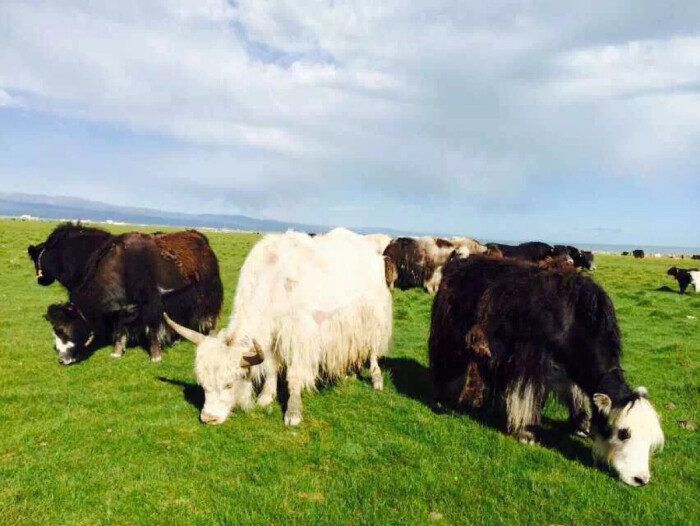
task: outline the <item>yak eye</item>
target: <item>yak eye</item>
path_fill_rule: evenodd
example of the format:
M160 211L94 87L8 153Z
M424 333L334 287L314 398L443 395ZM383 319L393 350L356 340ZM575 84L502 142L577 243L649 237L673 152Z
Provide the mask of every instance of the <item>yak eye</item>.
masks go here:
M630 430L627 428L623 428L618 431L618 437L620 441L624 441L630 438L631 436Z
M228 382L225 386L226 389L230 389L233 388L234 383L231 381L232 382Z

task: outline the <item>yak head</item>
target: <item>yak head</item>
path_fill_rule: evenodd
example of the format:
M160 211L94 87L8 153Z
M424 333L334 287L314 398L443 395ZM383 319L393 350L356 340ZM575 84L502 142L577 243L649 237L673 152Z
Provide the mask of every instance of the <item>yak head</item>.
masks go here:
M166 322L179 335L197 345L195 360L195 371L198 383L203 388L205 396L204 405L200 413L200 420L206 424L221 424L225 422L232 410L237 407L249 409L252 399L252 383L251 379L252 367L261 364L264 359L264 353L257 341L244 338L236 338L236 334L229 334L225 329L216 334L205 335L176 323L164 314Z
M78 309L71 303L65 304L53 304L48 307L45 319L51 323L55 339L55 349L58 353L59 362L65 365L70 365L84 358L94 341L95 333L89 323Z
M647 391L643 386L635 389L633 395L617 407L613 403L608 395L598 393L593 396L593 401L598 413L597 424L593 426L594 452L596 459L610 466L624 483L634 486L645 486L651 479L649 466L651 453L664 445L664 437L658 415L647 398Z
M41 243L37 245L30 245L27 250L29 256L33 261L35 268L35 276L38 283L43 286L50 286L55 280L54 270L58 262L56 259L55 250L46 247L46 243Z

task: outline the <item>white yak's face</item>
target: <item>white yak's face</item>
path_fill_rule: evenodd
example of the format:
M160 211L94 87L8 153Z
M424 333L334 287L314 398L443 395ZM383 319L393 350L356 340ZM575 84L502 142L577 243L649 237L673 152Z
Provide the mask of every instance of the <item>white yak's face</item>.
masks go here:
M181 325L164 315L167 324L182 337L197 345L195 360L195 373L199 384L203 387L205 395L204 405L200 413L200 420L207 424L220 424L226 421L231 411L237 406L247 409L252 403L252 382L250 378L251 367L260 364L264 359L263 350L255 340L251 340L249 345L242 345L248 339L236 341L234 334L228 334L226 330L221 330L217 336L206 336L194 330Z
M598 459L608 464L619 476L622 481L633 486L644 486L649 482L651 477L649 465L651 453L656 449L663 446L664 438L657 413L646 398L646 389L638 388L636 392L640 397L621 408L613 408L608 396L597 393L594 397L594 402L601 413L607 420L607 426L603 430L597 429L595 434L594 453Z
M195 362L195 369L198 383L204 388L205 401L199 417L203 423L216 425L225 422L232 410L236 407L247 409L250 404L252 386L249 378L250 368L241 365L244 348L240 345L227 345L226 336L223 332L217 337L209 337L197 347Z

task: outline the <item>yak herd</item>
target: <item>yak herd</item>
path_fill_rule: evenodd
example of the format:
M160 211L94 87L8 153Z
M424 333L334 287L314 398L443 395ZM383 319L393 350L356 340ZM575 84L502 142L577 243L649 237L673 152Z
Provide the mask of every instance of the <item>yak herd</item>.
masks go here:
M102 346L113 346L112 357L121 358L128 347L138 345L148 348L152 361L161 361L161 348L181 337L197 345L193 369L205 396L199 419L206 424L222 424L234 409L248 410L255 405L267 406L277 398L278 378L284 377L289 395L283 421L291 427L302 423L302 392L325 380L335 380L369 367L373 388L384 389L380 360L389 350L392 333L392 289L422 288L434 295L427 352L433 382L435 407L497 417L506 431L524 443L535 443L545 400L553 394L569 409L571 432L592 438L594 458L611 468L627 485L642 486L650 482L649 455L665 442L659 419L643 387L631 388L623 376L620 334L613 304L605 291L584 272L595 269L593 254L573 247L533 242L519 245L483 244L470 238L362 236L341 228L317 236L295 232L265 235L250 251L241 270L228 326L215 333L224 295L217 258L205 235L193 230L171 233L113 235L101 229L68 223L59 225L44 242L28 248L38 283L47 287L57 280L68 292L69 302L49 306L45 316L52 326L60 363L68 365L85 359ZM673 268L668 273L680 280L682 292L691 282L697 287L698 272Z

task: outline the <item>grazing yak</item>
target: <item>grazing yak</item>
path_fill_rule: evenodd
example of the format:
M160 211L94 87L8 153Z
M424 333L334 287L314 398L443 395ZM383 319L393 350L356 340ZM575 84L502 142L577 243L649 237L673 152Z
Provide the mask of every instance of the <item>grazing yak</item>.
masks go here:
M90 253L88 244L82 245L83 253L72 253L71 249L81 246L77 242L80 227L62 225L61 231L76 230L75 236L67 235L54 244L50 236L42 250L47 257L37 257L35 264L39 277L69 283L69 304L49 306L46 317L53 327L60 362L68 366L86 357L110 338L114 345L113 357L122 357L129 341L147 339L152 361L161 361L161 346L169 343L174 335L162 321L162 312L166 311L183 324L206 331L214 329L223 300L223 289L219 275L218 262L205 236L195 231L152 235L133 233L107 237L104 242ZM82 273L79 283L73 278L64 281L64 276L77 276Z
M498 250L504 257L509 258L518 259L535 263L543 260L547 258L552 258L557 256L553 247L543 242L526 242L516 246L498 243L487 243L486 247L493 250Z
M480 406L479 395L505 413L507 431L526 444L534 442L533 430L540 422L543 405L549 393L560 395L568 407L572 421L583 431L589 424L594 440L594 458L610 465L625 483L635 486L645 485L650 481L649 462L650 452L663 445L664 439L658 415L648 400L645 388L631 389L625 380L620 362L622 353L619 330L612 302L603 289L589 278L574 271L548 271L509 260L472 257L466 260L455 260L445 267L443 280L433 305L429 350L431 369L440 401L455 406Z
M700 270L696 268L692 269L682 269L674 266L667 271L667 275L674 277L679 284L680 294L684 294L689 284L692 284L696 293L700 291Z
M168 320L169 325L185 338L196 344L195 370L198 382L204 388L205 402L200 414L201 421L208 424L222 424L236 407L246 410L253 405L253 384L263 385L256 403L267 406L276 398L278 374L285 369L289 396L284 417L285 424L295 426L302 421L302 389L314 389L321 376L333 380L356 371L368 362L374 389L383 389L383 379L377 360L387 353L392 331L392 299L384 281L384 261L362 237L344 229L336 229L325 235L313 238L292 231L282 235L267 235L253 247L242 267L229 326L217 335L205 335Z
M638 259L642 259L645 257L645 253L644 250L638 249L634 250L632 252L633 257Z
M395 276L394 282L387 282L391 290L395 286L403 290L417 287L421 287L431 294L437 290L442 276L442 266L454 256L455 248L452 242L439 238L428 237L416 238L400 237L392 240L384 252L384 256L392 260L388 265L393 272L387 272L387 276ZM391 264L395 267L395 272Z

